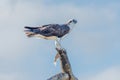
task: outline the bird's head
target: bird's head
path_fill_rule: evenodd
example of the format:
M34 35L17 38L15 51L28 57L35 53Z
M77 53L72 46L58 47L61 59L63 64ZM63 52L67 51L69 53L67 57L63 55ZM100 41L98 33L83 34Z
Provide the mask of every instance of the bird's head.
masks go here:
M78 21L74 19L70 19L67 23L67 25L71 28L75 27L74 26L77 22Z
M77 22L77 20L73 19L71 19L66 23L69 25L78 23Z

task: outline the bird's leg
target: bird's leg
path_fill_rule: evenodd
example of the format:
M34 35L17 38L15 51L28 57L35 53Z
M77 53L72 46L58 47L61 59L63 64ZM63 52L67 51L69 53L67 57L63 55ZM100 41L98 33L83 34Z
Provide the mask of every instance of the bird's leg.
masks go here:
M55 44L56 48L61 49L62 49L62 47L59 41L60 41L60 39L58 40L59 39L55 40Z
M60 44L61 44L61 38L57 38Z

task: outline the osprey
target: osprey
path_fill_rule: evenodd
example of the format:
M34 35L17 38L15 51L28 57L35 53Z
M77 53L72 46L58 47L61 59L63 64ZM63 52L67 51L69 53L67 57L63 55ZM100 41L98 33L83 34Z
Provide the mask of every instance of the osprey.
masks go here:
M60 49L61 48L60 41L65 35L69 33L77 22L75 19L70 19L67 23L63 24L51 24L43 25L39 27L33 27L25 26L25 30L26 28L25 32L28 37L38 37L43 38L49 40L55 40L55 43L56 47Z

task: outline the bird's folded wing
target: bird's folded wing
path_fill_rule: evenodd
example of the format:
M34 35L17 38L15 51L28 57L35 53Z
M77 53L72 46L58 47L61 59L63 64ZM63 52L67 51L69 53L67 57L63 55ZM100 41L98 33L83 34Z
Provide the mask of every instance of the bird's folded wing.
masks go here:
M39 27L40 31L39 35L40 34L41 34L45 36L55 36L59 35L58 29L57 25L53 24L48 24L50 25L44 25L41 27Z

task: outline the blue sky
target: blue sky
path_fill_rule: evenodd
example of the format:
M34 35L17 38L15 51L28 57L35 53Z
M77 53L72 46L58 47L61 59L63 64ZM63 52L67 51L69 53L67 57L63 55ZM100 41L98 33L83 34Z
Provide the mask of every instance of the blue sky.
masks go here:
M120 44L120 1L118 0L62 0L0 0L0 34L1 38L0 43L0 80L44 80L60 72L59 61L56 67L53 65L54 57L56 53L54 45L54 41L50 41L42 39L34 38L27 38L24 33L24 26L39 26L44 24L55 23L59 23L61 24L72 18L78 19L78 23L69 36L65 38L62 42L62 44L67 50L74 74L81 80L120 80Z

